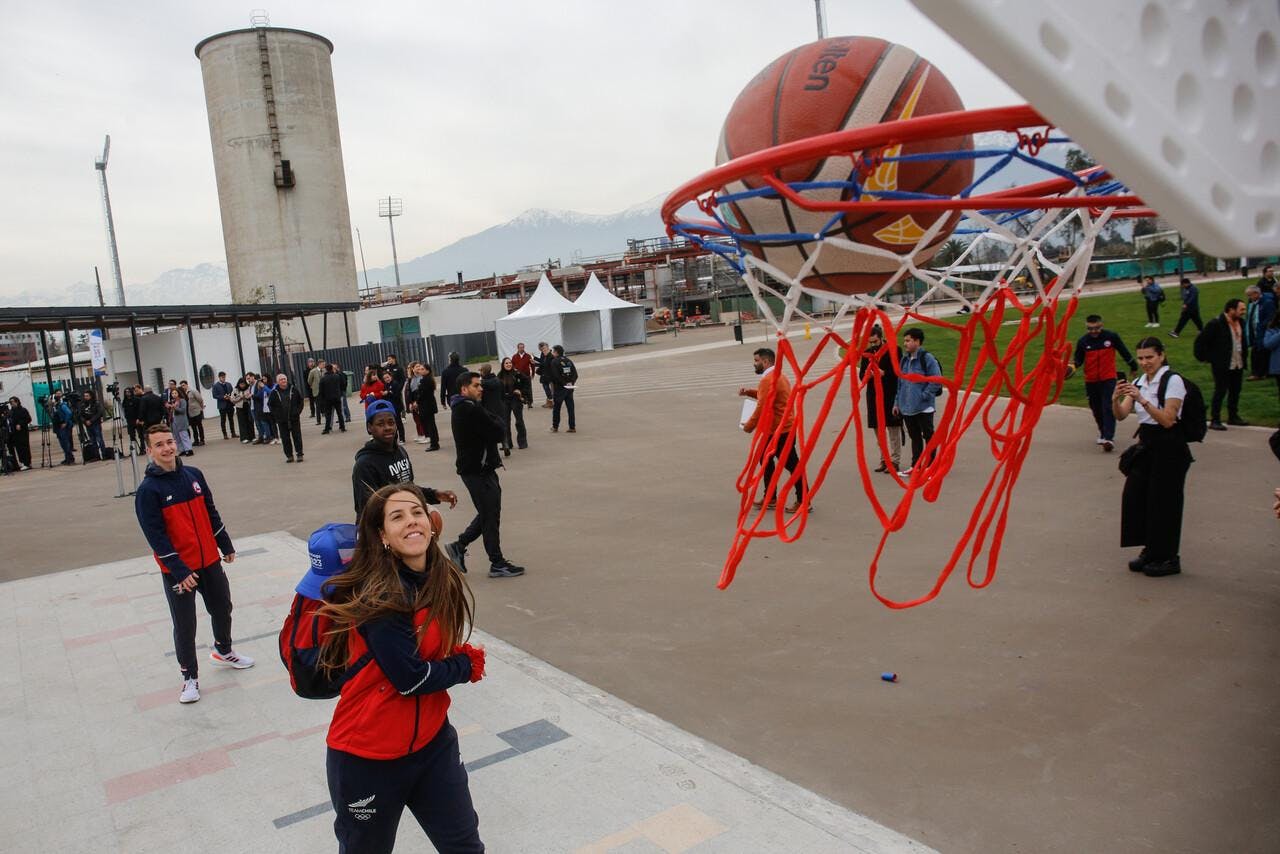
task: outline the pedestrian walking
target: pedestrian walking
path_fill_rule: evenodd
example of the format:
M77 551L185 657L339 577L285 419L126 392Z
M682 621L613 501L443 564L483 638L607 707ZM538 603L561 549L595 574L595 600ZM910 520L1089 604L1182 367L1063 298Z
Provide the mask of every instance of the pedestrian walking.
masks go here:
M1180 281L1181 313L1178 321L1170 335L1173 338L1178 338L1188 322L1194 324L1198 332L1203 330L1203 324L1200 314L1198 289L1189 278L1182 277Z
M1086 317L1086 333L1077 342L1072 363L1068 367L1066 377L1070 378L1083 365L1086 394L1098 431L1096 442L1107 454L1114 449L1115 425L1112 402L1117 379L1120 375L1116 367L1117 354L1135 373L1139 367L1117 333L1104 329L1101 315L1093 314Z
M1221 422L1222 407L1225 399L1228 415L1227 424L1234 426L1248 426L1248 422L1241 418L1238 411L1244 371L1247 360L1244 327L1245 305L1242 299L1234 298L1227 301L1222 314L1210 320L1195 340L1194 354L1198 361L1209 363L1212 371L1214 387L1210 405L1210 429L1224 431L1228 428Z
M505 447L511 448L513 444L512 421L515 422L514 445L519 449L527 449L528 443L527 432L523 413L528 401L532 399L532 384L529 376L516 368L514 356L503 360L498 376L502 389L502 395L507 415L505 422Z
M909 380L907 375L917 375L925 377L941 377L941 369L935 357L923 348L924 331L914 326L904 333L903 341L904 357L899 364L899 380L893 413L902 417L911 443L912 459L910 468L899 471L899 477L907 477L919 462L925 448L933 435L933 416L935 412L935 399L942 391L942 384L926 380Z
M555 345L552 349L553 357L548 369L550 380L554 388L554 399L551 432L558 432L561 419L560 415L562 405L567 411L568 433L576 433L576 423L574 401L574 393L578 379L578 373L573 362L566 354L562 345Z
M344 395L345 377L339 373L336 366L332 364L326 364L324 373L321 377L318 386L318 400L324 419L324 428L321 434L327 434L331 432L335 415L336 415L340 432L346 432L346 425L342 405Z

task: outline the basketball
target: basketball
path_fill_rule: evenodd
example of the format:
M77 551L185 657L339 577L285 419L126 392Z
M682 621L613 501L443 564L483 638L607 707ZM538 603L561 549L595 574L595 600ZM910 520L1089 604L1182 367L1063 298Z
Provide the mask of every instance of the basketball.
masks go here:
M957 92L938 69L906 47L872 37L837 37L806 44L776 59L750 81L735 100L724 123L717 152L717 164L770 147L818 135L891 121L965 109ZM833 213L807 211L780 198L755 197L720 206L722 215L738 229L753 234L802 234L801 241L765 245L743 242L754 255L794 278L813 250L812 235L821 232L901 255L911 251L939 215L948 218L940 232L916 257L917 264L926 262L948 238L960 214L849 213L829 227ZM972 159L884 163L862 181L865 191L920 192L951 197L967 187L973 179ZM844 294L862 293L880 288L900 264L894 259L826 244L812 272L801 282L806 287ZM832 157L824 160L793 163L774 172L782 181L849 181L852 165L849 157ZM883 152L889 156L972 149L971 135L893 145ZM848 200L848 189L807 190L805 196L824 201ZM760 188L760 182L747 180L726 185L727 194Z

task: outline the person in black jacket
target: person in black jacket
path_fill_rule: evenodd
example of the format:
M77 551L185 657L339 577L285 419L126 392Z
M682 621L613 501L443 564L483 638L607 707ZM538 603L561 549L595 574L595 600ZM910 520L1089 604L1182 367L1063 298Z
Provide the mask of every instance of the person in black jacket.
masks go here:
M869 334L867 351L859 363L859 376L865 380L863 395L866 403L866 425L876 432L876 446L879 447L878 430L880 421L883 416L889 452L889 458L882 457L881 464L876 468L876 472L896 472L900 470L900 453L904 437L902 417L893 413L894 402L897 394L898 381L893 354L889 349L884 347L884 335L880 327L876 326ZM876 360L880 374L868 376L867 372L872 359ZM900 348L895 347L899 360L902 355Z
M129 438L131 448L138 448L140 435L137 424L140 403L140 399L136 396L133 388L124 386L121 407Z
M214 383L211 393L216 402L220 426L224 439L237 438L235 410L233 405L229 398L233 388L232 384L227 381L226 373L223 371L218 373L218 381ZM228 436L228 426L231 430Z
M512 433L511 424L513 417L516 425L515 441L518 448L527 449L528 445L526 428L522 411L532 397L532 385L529 377L515 369L513 358L507 357L502 362L498 375L508 416L505 422L505 444L508 449L512 446Z
M1238 408L1243 376L1247 361L1247 351L1244 346L1243 320L1246 308L1242 299L1234 298L1226 302L1223 313L1209 321L1194 342L1194 354L1198 361L1210 363L1213 375L1214 387L1210 407L1210 430L1227 430L1221 419L1222 405L1225 397L1228 413L1227 425L1245 426L1249 423L1240 418Z
M417 363L415 367L419 380L412 402L416 417L420 421L429 444L426 451L436 451L440 450L439 433L436 420L438 409L436 397L437 387L436 380L429 364Z
M466 371L460 363L459 353L451 352L448 357L449 363L440 375L440 401L442 406L448 407L453 397L459 393L457 382L460 375Z
M545 400L541 408L552 408L553 400L552 385L550 375L550 369L554 356L547 342L539 342L538 347L540 352L532 359L535 374L538 378L544 392Z
M275 421L282 444L287 464L295 461L295 449L297 462L304 462L303 446L300 421L306 400L296 386L291 385L286 375L282 373L277 375L276 385L268 398L268 406L271 418Z
M340 432L346 432L345 423L341 404L344 396L345 379L338 371L336 366L330 363L325 365L324 372L319 379L318 388L318 396L319 410L324 419L324 427L322 434L331 433L335 412L337 417L338 425Z
M135 385L135 396L139 396L139 406L138 413L140 444L143 444L145 450L145 435L146 429L157 424L166 423L166 409L163 401L153 390L150 386Z
M82 394L82 400L79 412L80 421L88 438L87 444L96 445L99 452L99 459L105 458L105 443L102 428L103 412L91 391L86 390Z
M480 368L482 394L481 401L484 408L506 425L509 420L509 414L502 384L494 374L490 364L485 363ZM504 455L509 457L511 448L509 431L504 427L504 435L501 441L501 447Z
M548 369L550 380L554 388L554 403L551 432L558 432L560 421L561 405L566 406L568 417L568 433L576 433L575 407L573 397L578 375L576 367L570 358L566 355L562 345L555 345L552 349L554 356Z
M503 578L522 575L526 570L503 557L500 542L501 486L496 470L503 465L497 449L504 436L503 422L482 406L482 379L479 373L465 372L459 376L459 395L452 399L451 426L456 448L456 469L467 488L477 513L469 525L447 549L455 562L464 567L466 547L481 536L490 564L489 578Z
M366 428L371 438L356 454L352 474L353 494L357 521L372 493L387 485L413 482L414 475L411 460L398 442L393 408L389 401L378 400L369 405L366 415ZM437 504L447 500L451 508L456 506L457 498L455 492L422 487L429 504ZM449 557L461 567L461 563L453 553Z
M6 425L8 429L8 445L17 461L19 469L25 471L31 468L31 457L29 433L30 425L32 420L29 411L25 409L18 397L14 396L9 399L9 411L6 421Z
M394 371L387 369L382 372L381 377L385 390L384 398L393 404L397 426L398 439L402 444L405 440L405 433L403 417L404 409L404 399L403 395L405 383L402 375L398 377Z

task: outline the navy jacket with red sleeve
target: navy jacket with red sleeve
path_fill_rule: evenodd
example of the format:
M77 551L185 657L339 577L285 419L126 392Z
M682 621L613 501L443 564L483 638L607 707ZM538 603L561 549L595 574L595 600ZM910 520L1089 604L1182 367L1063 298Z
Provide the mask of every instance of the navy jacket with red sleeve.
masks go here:
M176 470L168 472L153 463L148 465L145 476L135 495L135 510L141 528L163 573L174 583L182 582L189 574L219 562L221 554L234 553L234 547L215 506L211 490L200 470L176 460Z

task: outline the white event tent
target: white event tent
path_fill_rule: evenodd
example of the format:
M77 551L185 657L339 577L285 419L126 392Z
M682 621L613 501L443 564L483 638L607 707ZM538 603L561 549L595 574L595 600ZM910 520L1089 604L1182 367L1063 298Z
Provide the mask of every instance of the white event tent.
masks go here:
M602 349L601 328L598 311L592 308L580 307L559 294L544 273L535 291L519 309L496 321L495 328L500 358L512 355L516 350L517 343L524 342L528 351L536 351L538 343L544 341L553 346L560 343L568 352L590 352Z
M593 272L586 287L573 304L580 309L590 309L598 312L601 338L601 349L608 350L618 346L644 343L646 339L644 310L642 306L628 302L609 292Z

